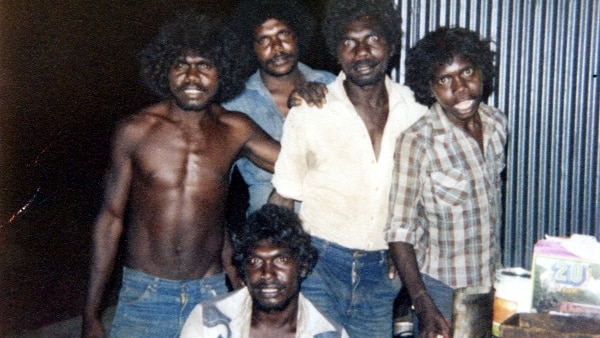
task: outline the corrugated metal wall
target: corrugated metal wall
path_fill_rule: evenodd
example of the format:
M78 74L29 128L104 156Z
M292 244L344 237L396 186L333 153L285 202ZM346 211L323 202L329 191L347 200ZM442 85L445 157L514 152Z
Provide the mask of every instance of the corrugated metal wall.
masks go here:
M576 233L600 236L600 196L599 77L600 1L596 0L455 0L397 0L398 9L402 14L403 35L401 60L396 75L403 83L405 51L427 32L441 25L467 27L494 41L498 67L497 90L488 102L508 114L510 135L507 153L505 215L503 263L507 266L531 267L533 244L546 234L566 236Z

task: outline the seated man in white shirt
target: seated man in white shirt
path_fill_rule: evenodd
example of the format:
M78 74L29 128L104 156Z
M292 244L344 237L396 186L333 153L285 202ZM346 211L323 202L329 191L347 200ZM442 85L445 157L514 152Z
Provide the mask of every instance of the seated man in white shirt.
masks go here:
M349 337L344 329L324 316L300 292L301 283L311 271L316 263L318 255L316 249L311 246L311 237L303 231L300 220L291 210L268 203L250 216L242 232L233 238L234 253L233 263L246 286L228 295L197 305L184 324L181 337L238 337L242 338L259 337Z

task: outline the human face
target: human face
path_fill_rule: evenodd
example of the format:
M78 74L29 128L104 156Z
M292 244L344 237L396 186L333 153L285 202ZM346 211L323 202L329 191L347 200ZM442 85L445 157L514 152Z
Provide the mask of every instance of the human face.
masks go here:
M296 259L287 248L274 244L267 240L260 240L244 263L244 267L246 272L246 284L253 300L253 306L260 311L282 311L288 308L292 304L296 303L300 288L300 280L302 272L299 267Z
M298 61L298 55L296 39L293 31L287 25L276 19L269 19L255 29L255 35L254 48L261 70L266 73L272 76L284 76L296 69Z
M376 84L384 79L392 52L391 48L381 32L378 24L368 16L359 19L351 21L345 24L344 29L344 35L338 46L338 61L348 80L356 85L361 87Z
M433 95L440 104L446 114L451 120L459 122L465 122L474 117L480 104L483 90L482 75L480 69L476 68L471 62L459 55L454 55L450 63L447 63L434 67L434 75L431 83L431 87Z
M184 110L199 111L204 109L207 105L211 103L218 89L218 73L216 67L212 61L201 56L197 53L187 52L175 61L169 69L168 76L170 89L175 99L178 106Z

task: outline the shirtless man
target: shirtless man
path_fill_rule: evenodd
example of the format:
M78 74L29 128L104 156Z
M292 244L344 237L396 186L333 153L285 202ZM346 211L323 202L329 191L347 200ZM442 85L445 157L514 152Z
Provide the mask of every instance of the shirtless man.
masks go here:
M124 229L126 237L126 259L121 290L111 333L114 337L176 337L189 313L199 302L227 292L223 264L230 262L231 248L225 232L225 218L224 207L228 190L231 165L240 157L246 157L263 169L272 171L280 146L246 115L225 110L218 104L237 94L243 87L243 79L237 79L230 62L241 62L235 53L236 42L233 36L224 37L222 25L209 17L192 13L179 14L163 27L154 41L143 50L141 58L142 77L148 87L162 98L161 102L144 109L119 125L113 140L112 166L108 174L104 204L95 224L91 273L84 312L82 336L104 336L99 311L101 299L112 271L120 238ZM236 271L229 263L227 271Z

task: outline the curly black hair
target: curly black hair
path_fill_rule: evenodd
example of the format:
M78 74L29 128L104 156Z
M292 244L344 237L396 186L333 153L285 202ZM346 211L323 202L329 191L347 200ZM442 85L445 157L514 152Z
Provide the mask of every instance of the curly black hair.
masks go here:
M289 249L291 253L295 257L299 268L305 265L306 269L306 274L301 278L303 279L311 272L317 262L318 256L317 250L311 245L311 237L302 228L301 222L297 215L292 211L286 208L273 204L266 204L250 215L242 231L232 236L234 252L232 259L233 264L236 268L238 273L241 278L245 279L246 275L244 268L244 264L246 260L251 254L257 243L263 240L268 240L277 245L280 245Z
M143 84L161 99L166 99L172 96L169 86L168 74L169 69L178 58L188 52L194 52L214 62L218 72L219 88L213 100L218 103L227 101L239 94L244 87L245 74L239 70L239 66L250 62L243 54L238 52L239 47L237 38L232 32L225 28L222 20L214 15L206 15L193 10L178 13L161 27L156 37L140 52L140 60L141 68L140 73Z
M256 29L266 21L270 19L275 19L285 24L293 31L298 48L299 57L302 57L309 49L315 27L315 20L303 6L294 0L246 0L238 5L234 11L230 20L230 27L232 31L238 35L242 49L255 60L246 71L249 77L256 69L257 63L254 51L255 33Z
M366 16L373 18L374 22L378 22L382 33L394 53L398 52L401 40L401 18L400 14L394 7L393 0L329 0L326 10L326 14L322 26L322 31L329 51L336 59L338 46L344 35L344 25L350 21L357 20Z
M486 100L493 91L495 74L494 61L494 53L490 47L490 40L481 39L476 32L460 27L451 28L447 27L440 27L434 31L429 33L415 44L407 53L405 62L406 68L406 83L413 91L417 101L428 106L432 105L437 101L432 95L431 84L436 66L451 63L454 56L460 56L471 62L482 74L483 89L482 99Z

